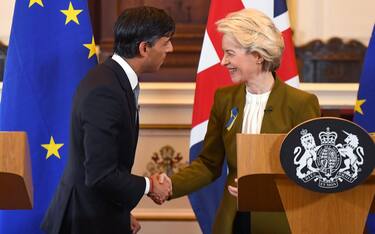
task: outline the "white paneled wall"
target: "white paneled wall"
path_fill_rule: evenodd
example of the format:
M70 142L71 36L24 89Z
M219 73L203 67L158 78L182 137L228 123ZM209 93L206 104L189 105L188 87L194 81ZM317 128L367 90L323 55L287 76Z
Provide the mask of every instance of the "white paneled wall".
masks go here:
M289 2L292 25L294 32L294 40L296 45L300 45L315 39L319 39L326 40L332 37L339 37L345 40L350 39L356 39L367 45L375 22L375 13L374 15L375 4L375 0L363 0L359 1L347 0L291 0Z

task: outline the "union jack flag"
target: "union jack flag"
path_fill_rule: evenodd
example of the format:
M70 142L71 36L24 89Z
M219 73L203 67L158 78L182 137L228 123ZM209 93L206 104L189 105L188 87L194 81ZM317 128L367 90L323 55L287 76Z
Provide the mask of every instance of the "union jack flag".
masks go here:
M221 48L221 37L216 28L215 22L223 18L229 13L240 10L244 8L252 8L260 10L271 18L276 26L282 33L285 45L280 67L276 72L279 77L287 83L293 86L298 86L299 81L291 32L287 7L285 0L234 0L230 1L212 0L211 2L207 24L203 42L196 80L196 85L192 124L192 128L190 140L190 160L194 160L198 155L202 147L202 142L206 133L210 111L213 103L214 94L217 88L231 84L231 80L228 72L226 68L220 65L220 61L223 56L223 52ZM211 227L214 220L215 214L223 193L226 175L226 165L223 165L223 175L213 183L189 196L190 201L198 220L203 233L211 233Z

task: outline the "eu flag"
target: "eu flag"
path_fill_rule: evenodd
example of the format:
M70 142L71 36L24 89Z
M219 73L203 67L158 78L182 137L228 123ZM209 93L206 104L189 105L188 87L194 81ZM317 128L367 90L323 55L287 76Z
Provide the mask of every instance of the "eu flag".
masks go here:
M374 133L375 131L375 65L375 25L374 25L372 34L366 54L360 81L359 89L355 106L354 115L354 121L368 131ZM367 229L369 233L375 234L375 214L369 214L367 222Z
M14 13L9 46L5 69L2 98L0 127L2 131L26 131L29 139L34 191L34 206L32 210L0 211L0 233L8 234L25 233L41 233L40 224L59 180L68 155L69 126L72 97L76 87L80 80L97 61L95 53L95 45L91 27L87 2L83 0L61 0L57 1L37 0L16 1Z

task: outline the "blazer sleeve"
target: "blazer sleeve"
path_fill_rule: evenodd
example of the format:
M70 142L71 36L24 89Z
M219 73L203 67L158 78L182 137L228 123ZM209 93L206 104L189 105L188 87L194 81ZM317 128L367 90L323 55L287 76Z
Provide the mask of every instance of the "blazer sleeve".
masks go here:
M175 198L183 196L195 191L217 179L221 174L223 162L225 155L225 150L222 138L223 119L222 121L223 114L221 114L223 107L220 103L220 95L217 91L215 94L214 103L210 115L206 134L204 140L202 150L196 159L192 161L190 165L172 176L173 193L172 198Z
M120 133L124 129L129 129L128 141L132 142L134 140L129 128L122 126L127 120L130 121L130 116L125 116L124 103L116 92L108 87L101 87L95 89L89 93L82 103L80 114L81 124L83 128L83 138L84 154L85 184L90 187L97 190L112 201L120 205L127 206L129 210L134 208L144 194L146 183L144 178L130 173L130 169L125 167L119 163L121 157L134 157L134 155L120 155L120 144L118 141ZM133 152L131 150L126 152Z

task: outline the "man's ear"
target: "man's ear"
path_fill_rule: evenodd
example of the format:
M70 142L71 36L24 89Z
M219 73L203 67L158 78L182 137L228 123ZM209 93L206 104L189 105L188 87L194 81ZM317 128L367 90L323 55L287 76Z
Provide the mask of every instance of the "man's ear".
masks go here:
M148 50L149 46L147 42L143 41L139 44L139 48L138 46L140 56L143 57L147 56L148 52Z

